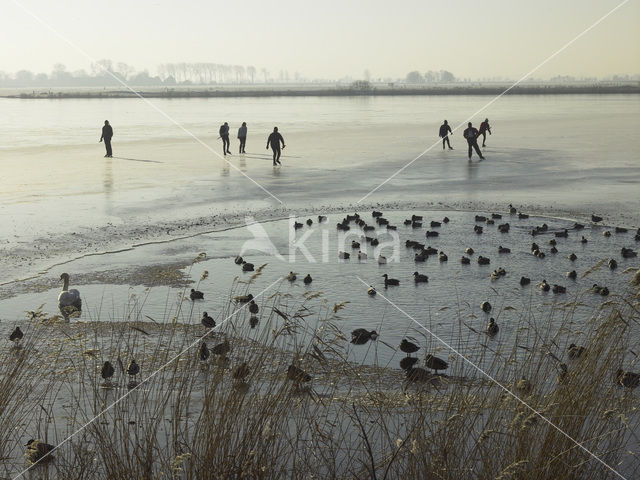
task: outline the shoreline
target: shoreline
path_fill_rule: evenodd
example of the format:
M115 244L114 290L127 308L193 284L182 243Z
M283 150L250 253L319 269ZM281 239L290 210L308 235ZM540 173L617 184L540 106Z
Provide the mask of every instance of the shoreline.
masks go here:
M346 86L320 87L271 87L267 88L224 86L203 86L147 87L123 90L119 87L78 87L72 90L73 87L37 87L32 89L18 88L6 88L16 92L11 94L0 92L0 98L37 99L92 99L137 98L141 96L147 98L235 98L258 97L315 97L376 96L460 96L477 95L484 96L507 95L564 95L587 94L640 94L640 84L622 85L599 84L579 85L516 85L507 83L499 85L457 85L419 87L413 86L374 86L370 88L361 88Z

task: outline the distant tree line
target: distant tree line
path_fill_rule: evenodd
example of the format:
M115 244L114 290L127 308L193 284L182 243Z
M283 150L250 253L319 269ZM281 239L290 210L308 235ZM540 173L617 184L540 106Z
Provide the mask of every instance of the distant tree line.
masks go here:
M450 72L445 70L435 71L429 70L423 74L418 71L412 71L407 74L405 79L406 83L416 84L429 83L451 83L457 80L455 76Z

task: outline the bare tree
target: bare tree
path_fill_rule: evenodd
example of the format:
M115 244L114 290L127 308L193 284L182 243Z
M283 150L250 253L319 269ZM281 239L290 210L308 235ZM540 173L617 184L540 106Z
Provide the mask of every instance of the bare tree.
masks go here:
M251 80L251 83L254 83L254 79L256 74L256 68L253 66L248 66L247 68L247 72Z

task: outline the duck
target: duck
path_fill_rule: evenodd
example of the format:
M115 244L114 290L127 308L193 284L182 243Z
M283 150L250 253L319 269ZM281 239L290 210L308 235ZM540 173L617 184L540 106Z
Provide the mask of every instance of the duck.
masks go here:
M305 371L296 365L292 364L288 366L287 373L287 380L294 382L298 387L302 383L306 383L312 380L312 376Z
M254 271L254 264L243 261L242 268L243 271L246 272Z
M518 218L521 219L528 219L529 217L529 215L521 212L519 213L518 214Z
M387 262L387 258L381 255L379 255L377 259L377 263L380 264L386 264Z
M374 226L366 225L362 227L364 232L374 231L375 229L375 227Z
M210 356L210 351L207 346L205 342L202 342L199 349L199 357L200 361L205 362L207 361Z
M372 213L372 216L375 217L380 217L384 214L383 213L379 211L375 211L375 209Z
M571 270L573 271L567 272L566 277L570 279L575 280L577 277L577 272L575 270Z
M622 257L626 259L631 258L637 257L637 251L636 253L633 249L629 248L622 247L621 252Z
M492 306L488 301L484 301L480 304L480 308L481 308L483 312L488 313L492 310Z
M485 222L488 225L494 225L495 223L496 222L492 219L487 218Z
M425 262L428 257L428 256L424 250L420 252L415 254L414 257L414 262Z
M233 369L232 375L233 379L238 381L244 383L246 378L250 374L250 370L246 362L243 362L243 363L237 366Z
M520 285L523 286L529 285L531 282L530 278L523 276L522 276L520 280Z
M357 255L358 260L367 260L367 254L365 252L359 251Z
M469 255L473 255L474 253L474 252L473 248L469 247L467 249L466 247L465 253Z
M390 222L386 219L382 217L378 217L376 220L376 223L381 226L390 224L388 223Z
M390 286L398 286L400 283L398 279L390 278L389 278L387 274L384 274L383 276L385 280L384 281L385 287Z
M126 371L130 378L130 380L128 384L128 388L134 388L138 385L136 381L136 377L139 373L140 372L140 368L138 364L136 363L135 359L132 359L127 368Z
M216 324L215 320L205 311L202 316L201 320L201 324L207 329L211 329L215 328Z
M508 233L510 229L510 224L508 223L504 223L506 224L499 224L497 228L500 233Z
M581 356L585 351L586 350L584 346L578 346L573 343L569 345L568 350L568 354L569 358L577 358Z
M572 261L575 261L577 259L577 255L576 257L575 253L572 253L568 255L568 259Z
M588 243L588 241L583 235L581 238L581 243L584 244Z
M611 232L608 230L606 230L602 232L602 235L605 237L609 237L611 236Z
M306 223L309 227L310 226L313 224L313 220L311 219L307 219Z
M558 253L558 249L554 246L552 246L549 251L550 251L551 254L556 254Z
M556 284L555 283L552 287L552 292L555 294L562 294L566 293L566 287Z
M417 221L413 221L411 225L413 229L414 228L422 228L422 222Z
M297 278L297 274L291 271L290 271L286 278L289 282L294 282Z
M377 293L376 289L372 286L370 285L367 290L367 294L371 296L375 296Z
M628 231L628 229L624 227L620 227L616 226L614 230L615 230L615 233L627 233Z
M640 385L640 374L622 370L623 369L618 369L616 375L618 383L624 387L630 389L634 389Z
M354 249L360 249L360 243L354 240L351 243L351 248Z
M254 299L253 295L250 293L245 295L241 295L234 297L234 301L237 303L242 303L240 304L248 303Z
M304 224L296 221L294 221L294 230L295 230L303 228Z
M568 238L568 230L566 229L564 229L564 231L554 233L555 237L560 238Z
M336 228L341 231L348 231L350 230L350 226L343 223L337 223ZM374 229L374 227L371 227L371 229ZM368 227L365 227L365 231L367 228Z
M548 292L551 288L551 287L547 282L547 281L543 279L543 281L538 285L540 289L546 292Z
M498 325L493 317L491 317L488 324L487 323L486 332L489 336L494 336L498 333L499 329Z
M26 462L30 465L46 463L52 461L54 458L50 452L54 451L56 447L38 440L31 439L24 445L26 446L25 457Z
M327 217L322 215L319 215L318 218L318 222L321 223L326 221L327 219Z
M432 376L428 371L422 368L418 367L412 367L405 370L405 374L407 382L413 382L417 383L426 382L430 380Z
M356 328L351 333L351 339L350 343L357 345L361 345L365 344L370 340L375 341L378 337L378 333L374 330L369 331L363 328Z
M461 259L461 264L465 265L469 265L471 261L468 257L462 256Z
M350 258L350 254L346 252L340 251L339 251L338 255L339 259L348 259Z
M539 251L534 252L535 256L540 259L542 259L546 256L544 252L537 250Z
M234 263L238 265L242 265L243 261L243 258L240 256L236 256L234 259Z
M483 227L475 225L474 228L474 232L477 234L482 234L483 232Z
M434 370L437 375L439 370L445 370L449 367L448 362L438 357L428 354L425 358L425 365L426 367Z
M425 234L426 238L430 238L437 237L439 236L439 232L435 231L431 231L427 230Z
M573 226L573 229L578 230L583 230L585 227L585 225L577 222L575 222Z
M379 245L379 240L377 238L373 238L370 243L371 243L372 246L376 246Z
M211 348L211 353L215 355L220 355L218 356L224 357L229 353L231 349L230 344L228 340L226 340L216 345Z
M438 254L438 250L430 246L427 246L424 250L427 255L434 255Z
M491 280L496 280L501 277L497 270L494 270L490 275Z
M593 223L598 223L602 221L603 219L603 217L593 214L592 213L591 219Z
M308 284L312 283L313 280L310 274L307 274L303 280L304 284L308 285Z
M450 222L450 219L446 216L445 216L442 221L442 223L446 223L445 224Z
M259 307L255 302L254 300L250 300L248 308L249 312L253 315L257 315L255 314L259 313Z
M190 298L192 301L205 299L204 298L204 293L200 291L198 291L192 288L190 292Z
M14 343L15 346L18 346L21 340L23 339L24 335L22 331L19 326L16 326L14 330L12 332L9 337L9 340Z
M413 275L414 277L414 282L417 283L427 283L428 281L428 276L423 274L418 274L420 273L416 271Z
M416 363L418 362L418 358L417 357L413 357L405 356L407 357L403 357L400 361L400 368L403 370L407 370L413 368Z
M550 246L556 246L557 244L557 240L556 242L555 238L551 238L553 239L550 239L548 243L549 243Z
M479 256L477 261L479 265L489 265L490 263L490 259L486 257L480 256Z
M491 216L492 219L502 219L502 215L497 213L492 213Z
M515 214L517 213L517 209L511 204L509 204L509 213L511 214Z
M448 257L445 253L441 251L438 256L438 258L440 262L444 262L448 261Z
M403 223L404 223L404 225L408 226L412 224L413 223L411 219L405 219Z
M499 246L498 249L498 253L503 254L507 254L511 253L511 249L506 247Z
M479 215L475 215L475 222L484 222L488 219L487 218L486 216Z
M249 320L250 328L253 329L258 325L259 321L258 317L255 315L251 315Z
M101 377L108 383L110 383L110 379L114 376L115 370L113 366L110 361L105 361L101 369Z
M531 245L531 251L532 253L540 249L537 243L533 242Z
M441 222L435 221L431 221L430 223L430 227L433 228L441 227Z
M73 316L77 316L81 313L82 303L79 291L76 289L68 289L70 277L68 273L61 273L60 278L63 282L63 286L58 298L58 307L64 318L66 320Z
M420 347L414 343L409 341L406 339L402 339L401 343L400 343L399 347L401 351L408 354L409 355L416 352L420 349Z

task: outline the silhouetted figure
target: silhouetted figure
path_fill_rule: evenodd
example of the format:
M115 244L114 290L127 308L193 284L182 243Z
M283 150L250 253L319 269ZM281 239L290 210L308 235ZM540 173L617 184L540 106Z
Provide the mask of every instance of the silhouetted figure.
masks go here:
M453 149L450 144L450 141L448 135L449 133L453 133L448 123L445 119L443 125L441 125L439 131L439 135L443 140L442 139L443 151L445 148L445 141L447 144L449 149Z
M483 136L483 142L482 147L485 147L486 135L487 130L490 135L491 135L491 131L489 123L488 118L485 118L484 122L480 123L479 134Z
M245 152L245 148L247 133L247 129L246 122L243 122L241 127L239 128L237 136L239 140L240 143L239 148L239 153L247 153Z
M113 136L113 130L110 125L108 120L105 120L104 125L102 129L102 134L99 142L102 142L103 140L106 148L106 153L105 157L112 157L111 139Z
M281 153L280 143L282 143L283 150L286 146L284 140L282 136L278 131L278 127L274 127L273 132L269 136L267 141L267 145L266 149L271 148L273 152L273 165L281 165L281 162L279 160Z
M479 148L477 143L477 139L479 135L479 133L477 129L473 127L471 122L468 123L468 128L464 130L463 135L467 140L468 144L468 151L469 161L471 161L472 153L472 149L476 149L475 150L480 159L484 159L484 158Z
M221 140L222 138L223 144L223 154L226 156L227 153L231 154L229 147L230 147L229 132L229 126L227 122L224 123L224 124L220 126L219 133Z

